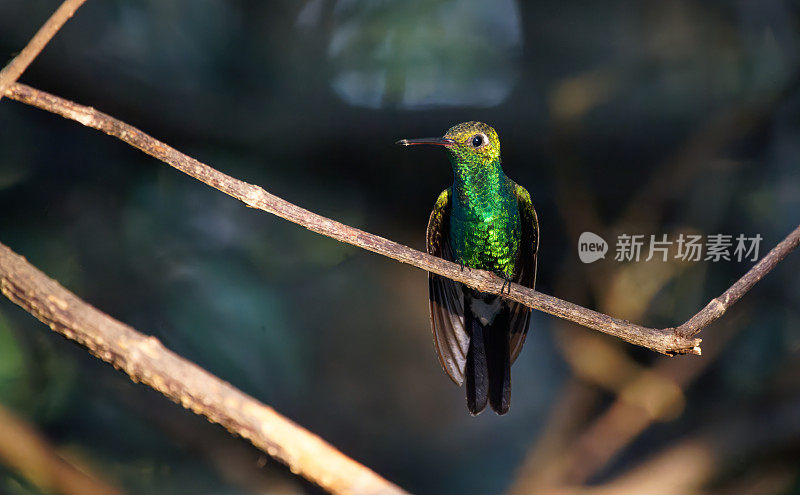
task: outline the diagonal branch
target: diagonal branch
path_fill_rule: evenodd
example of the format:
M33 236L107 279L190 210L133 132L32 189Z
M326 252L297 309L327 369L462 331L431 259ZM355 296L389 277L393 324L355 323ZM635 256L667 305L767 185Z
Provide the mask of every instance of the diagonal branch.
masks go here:
M792 232L737 281L721 295L709 302L709 304L687 321L675 329L675 333L686 338L691 338L707 326L725 314L725 312L743 296L793 250L800 244L800 226Z
M340 452L319 437L282 416L272 409L169 350L155 337L144 335L86 303L0 243L0 291L11 300L62 335L83 345L94 355L128 374L134 382L142 382L196 413L251 441L255 446L287 465L291 470L335 494L348 495L402 495L406 492Z
M5 96L62 116L116 137L179 170L243 202L248 206L266 211L318 233L452 279L479 290L500 295L504 281L492 273L480 270L462 270L459 265L418 251L398 243L343 224L309 211L271 194L260 187L234 178L180 152L134 127L90 107L84 106L22 84L16 83L7 92ZM633 324L530 289L513 283L503 296L533 308L667 355L684 354L700 354L700 339L693 337L702 329L718 317L800 243L800 227L791 233L731 288L735 293L724 302L714 302L679 328L654 329Z
M86 0L65 0L40 29L20 53L0 71L0 100L4 95L7 89L16 81L43 49L52 38L73 15L78 8L83 4Z

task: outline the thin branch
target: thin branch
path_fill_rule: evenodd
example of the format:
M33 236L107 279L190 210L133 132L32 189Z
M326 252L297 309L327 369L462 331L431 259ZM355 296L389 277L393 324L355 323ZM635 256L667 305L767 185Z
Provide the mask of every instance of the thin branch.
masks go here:
M8 97L59 115L118 138L173 167L243 202L248 206L271 213L315 232L449 278L481 291L500 294L504 281L492 273L480 270L462 270L459 265L418 251L398 243L343 224L304 209L267 192L261 187L238 180L192 158L157 140L134 127L92 108L78 104L22 84L16 83L5 93ZM703 327L692 323L691 335L685 331L685 325L693 322L694 318L682 326L681 333L672 328L658 329L645 327L606 315L516 284L512 284L502 296L533 308L667 355L682 354L700 354L700 339L692 337ZM800 243L800 227L766 255L767 263L759 263L741 279L750 281L733 286L748 289ZM713 301L703 310L721 314ZM715 318L701 320L707 325ZM726 304L732 304L736 300L730 299Z
M406 492L382 478L366 467L347 457L319 437L282 416L272 409L169 350L155 337L144 335L86 303L0 243L0 290L7 297L59 333L85 346L94 355L128 374L133 381L146 384L174 401L249 440L258 448L287 465L291 470L335 494L402 495Z
M17 80L53 37L72 16L86 0L65 0L38 31L22 51L0 71L0 100L4 95L6 91Z
M245 203L249 207L260 209L305 227L310 230L332 238L450 278L482 291L499 294L504 281L492 273L480 270L462 270L459 265L421 252L395 242L343 224L309 211L271 194L260 187L234 178L198 161L151 137L138 129L90 107L83 106L25 85L17 83L7 91L7 97L60 115L118 138L181 171ZM504 296L531 307L665 354L689 353L700 354L700 339L688 339L678 336L671 331L648 328L608 316L512 283Z
M800 225L765 256L750 270L721 295L713 300L704 308L675 330L676 334L680 335L686 338L691 338L711 323L719 318L734 304L793 250L800 244Z

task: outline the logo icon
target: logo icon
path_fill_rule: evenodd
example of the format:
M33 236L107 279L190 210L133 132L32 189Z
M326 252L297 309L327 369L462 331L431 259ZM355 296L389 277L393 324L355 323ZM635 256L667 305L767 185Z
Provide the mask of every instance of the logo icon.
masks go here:
M590 264L602 258L605 258L605 255L608 251L608 244L603 238L598 235L591 232L583 232L580 236L578 242L578 256L583 263Z

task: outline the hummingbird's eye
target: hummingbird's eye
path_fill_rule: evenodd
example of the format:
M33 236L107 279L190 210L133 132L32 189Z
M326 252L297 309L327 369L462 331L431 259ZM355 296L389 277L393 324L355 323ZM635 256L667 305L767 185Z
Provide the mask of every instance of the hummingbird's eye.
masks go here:
M484 144L484 140L483 135L480 134L473 136L471 143L473 147L477 148Z

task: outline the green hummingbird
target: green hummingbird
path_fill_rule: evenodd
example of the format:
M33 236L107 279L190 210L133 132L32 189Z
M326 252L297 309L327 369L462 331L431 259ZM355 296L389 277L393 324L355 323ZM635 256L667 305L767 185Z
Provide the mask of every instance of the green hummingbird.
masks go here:
M501 166L499 138L493 127L480 122L470 121L451 127L442 138L402 139L396 143L407 146L427 144L443 146L447 151L454 174L454 183L439 195L429 219L426 236L428 253L472 268L490 270L506 280L533 288L535 283L539 234L537 217L529 193L505 175ZM510 405L510 367L521 351L530 324L530 308L495 295L472 289L450 279L429 272L429 299L433 337L440 364L453 381L460 386L466 381L467 406L473 416L486 409L487 401L497 414L506 414Z

